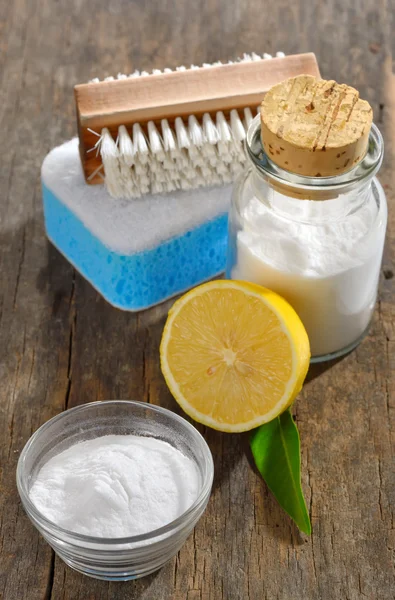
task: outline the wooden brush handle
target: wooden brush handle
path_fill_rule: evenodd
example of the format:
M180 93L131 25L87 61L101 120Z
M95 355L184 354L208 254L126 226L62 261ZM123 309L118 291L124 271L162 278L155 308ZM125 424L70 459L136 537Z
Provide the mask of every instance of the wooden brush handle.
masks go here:
M81 160L86 180L90 183L103 183L103 178L97 175L90 177L101 164L101 158L94 152L88 152L99 139L88 129L101 133L102 128L107 127L116 140L119 125L125 125L128 129L136 122L144 126L150 121L160 124L161 119L166 118L171 124L177 116L186 118L192 114L198 117L207 112L214 118L216 112L221 110L226 114L233 109L256 108L261 103L264 93L274 85L287 78L301 74L320 76L316 59L314 53L307 53L278 58L231 64L131 78L78 85L74 88L76 101Z

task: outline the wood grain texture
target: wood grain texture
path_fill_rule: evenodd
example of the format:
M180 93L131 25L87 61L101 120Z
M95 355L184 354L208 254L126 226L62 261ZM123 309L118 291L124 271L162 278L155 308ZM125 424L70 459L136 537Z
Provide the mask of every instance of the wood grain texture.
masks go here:
M296 0L242 1L143 0L66 0L0 0L0 120L2 139L0 153L0 600L393 600L395 593L394 559L395 455L395 218L392 206L395 195L393 164L395 148L394 0ZM201 429L213 452L216 471L213 493L207 511L179 555L158 573L139 581L119 584L96 581L75 573L58 560L30 524L19 503L15 485L15 469L19 453L32 432L47 419L74 405L99 399L120 398L141 399L179 411L163 382L158 363L158 344L169 303L136 316L111 309L45 240L39 184L39 167L48 149L76 134L73 95L73 84L96 77L131 71L231 59L247 51L275 53L278 49L288 53L311 51L317 54L322 76L351 84L370 102L386 142L386 158L381 177L389 198L390 220L379 300L371 333L356 351L339 361L313 368L295 408L301 435L303 483L314 527L311 538L302 537L277 505L250 464L247 437Z
M147 134L147 123L152 120L161 131L161 120L166 118L172 127L177 116L187 121L189 115L194 115L200 120L204 113L209 113L215 121L216 112L221 110L228 119L231 109L243 110L248 107L254 112L261 103L263 95L274 85L285 79L304 73L319 77L319 71L316 58L312 52L300 55L292 55L282 58L221 65L210 68L188 69L182 72L176 71L120 80L78 84L74 89L77 116L80 154L86 181L90 184L104 184L102 174L95 175L102 163L100 154L92 151L103 128L107 128L115 141L117 138L119 125L125 125L131 135L133 123L139 123Z

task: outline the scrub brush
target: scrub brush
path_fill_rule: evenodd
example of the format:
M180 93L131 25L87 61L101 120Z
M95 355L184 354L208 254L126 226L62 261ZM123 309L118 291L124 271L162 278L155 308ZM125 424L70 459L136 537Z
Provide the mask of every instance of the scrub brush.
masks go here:
M114 197L137 198L146 194L160 194L180 189L185 190L231 183L243 169L246 159L244 141L248 127L267 90L284 79L301 74L308 74L319 77L319 69L313 53L286 56L279 52L275 59L265 53L262 57L256 54L246 55L237 62L205 64L200 67L155 70L150 74L146 72L136 72L128 76L120 75L75 86L79 137L80 156L86 182L90 184L105 184L110 195Z

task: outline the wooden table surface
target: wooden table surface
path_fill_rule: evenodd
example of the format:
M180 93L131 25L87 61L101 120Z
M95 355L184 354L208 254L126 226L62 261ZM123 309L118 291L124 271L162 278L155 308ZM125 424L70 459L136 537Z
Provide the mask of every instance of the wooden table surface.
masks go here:
M239 0L155 0L147 3L142 0L0 0L0 338L0 599L5 600L220 600L392 600L395 596L394 558L395 462L395 301L394 297L395 219L392 204L394 199L395 83L392 67L395 7L391 0ZM246 436L228 435L201 428L215 458L215 483L207 511L177 557L156 574L135 582L109 583L86 578L65 566L32 527L20 504L15 485L15 472L18 456L29 436L45 421L69 407L96 400L117 398L143 400L179 411L161 376L157 350L169 302L139 315L124 313L109 306L45 239L39 175L41 162L49 149L76 134L72 87L95 76L232 59L248 51L275 53L278 49L288 53L315 51L324 77L355 85L374 108L375 119L386 139L386 158L380 177L389 198L390 220L378 304L371 332L356 351L339 361L312 368L295 408L302 441L302 481L313 525L312 537L301 536L250 466Z

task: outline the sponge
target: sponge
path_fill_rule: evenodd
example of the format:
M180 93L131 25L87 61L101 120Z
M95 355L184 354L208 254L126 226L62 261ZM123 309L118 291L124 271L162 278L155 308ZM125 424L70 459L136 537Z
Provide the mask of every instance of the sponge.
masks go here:
M185 191L178 190L165 195L154 195L132 200L112 198L103 186L88 186L85 182L78 152L78 139L74 138L51 151L43 162L41 176L45 223L48 238L69 261L96 289L109 303L123 310L136 311L148 308L222 273L225 269L227 241L227 215L231 192L231 185Z

